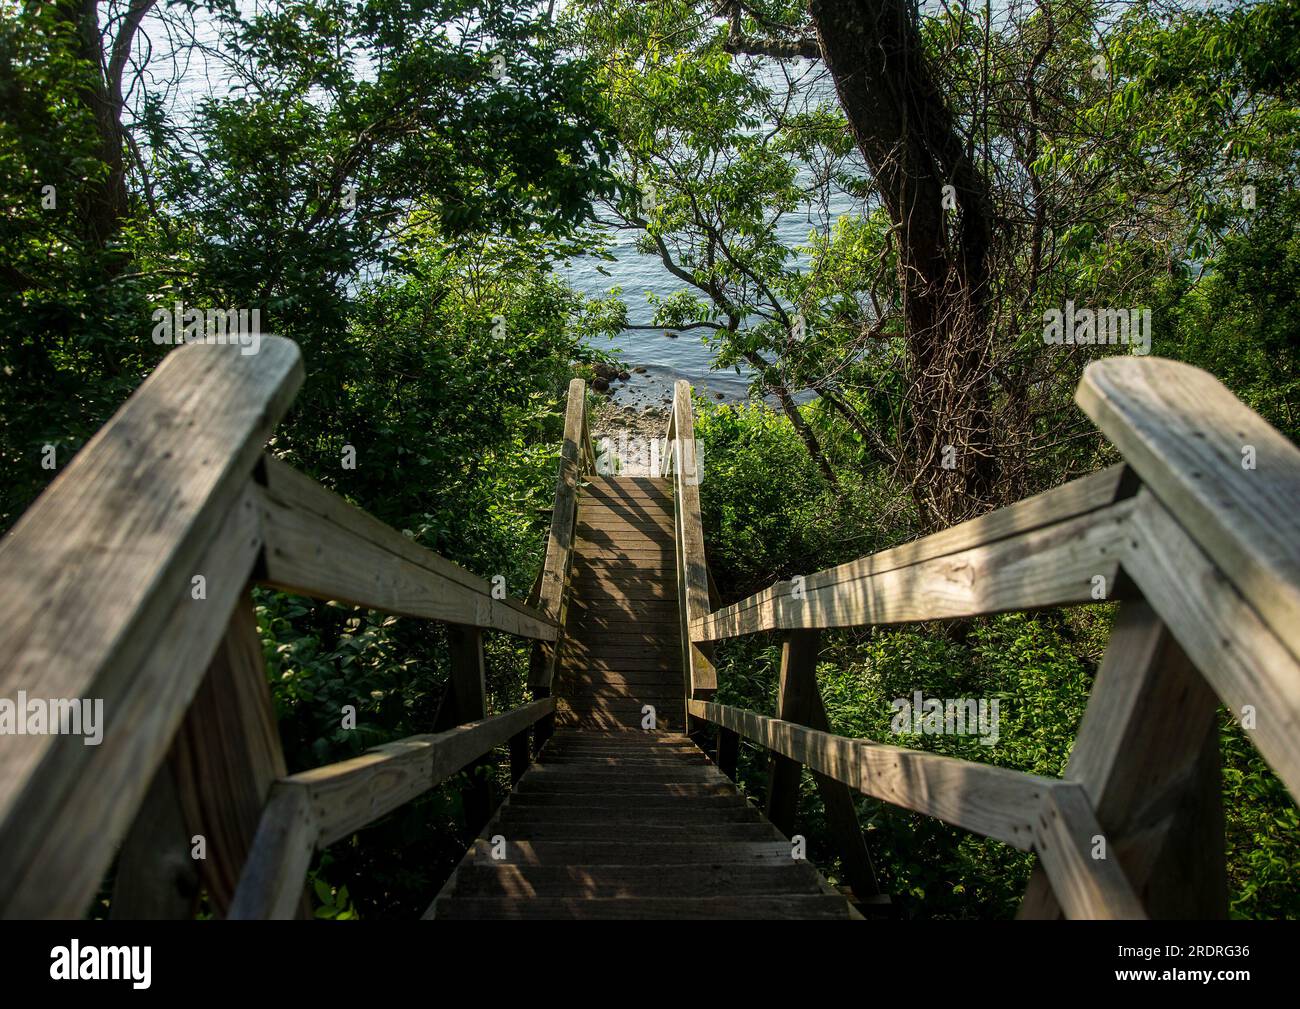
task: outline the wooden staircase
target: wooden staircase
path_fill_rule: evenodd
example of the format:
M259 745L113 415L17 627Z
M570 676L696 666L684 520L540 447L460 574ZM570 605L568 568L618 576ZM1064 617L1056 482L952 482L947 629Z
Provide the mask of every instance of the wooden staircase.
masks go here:
M792 857L792 844L739 795L732 784L687 737L673 733L620 730L560 729L516 786L433 903L425 917L448 919L517 918L772 918L847 919L860 917L809 863Z
M571 382L546 560L528 599L501 598L497 586L415 543L264 450L304 375L297 346L269 335L255 359L230 346L193 344L174 351L29 509L0 546L0 696L102 703L110 723L98 746L74 732L0 734L0 918L82 918L114 865L112 913L120 918L192 918L200 889L218 918L308 917L303 881L330 844L365 844L369 825L469 768L494 767L508 747L512 791L494 810L488 775L475 775L465 794L469 835L480 835L428 911L437 918L859 918L792 844L804 770L822 795L826 834L859 907L884 904L856 811L857 795L919 813L1037 856L1020 917L1215 919L1228 910L1217 728L1221 704L1233 715L1294 798L1300 787L1300 451L1203 371L1160 359L1108 358L1087 366L1076 399L1126 461L940 532L720 605L710 598L689 383L678 382L660 477L627 479L596 475L582 380ZM834 733L818 688L819 634L830 629L892 626L1114 600L1118 613L1067 768L1059 779ZM353 758L288 775L249 588L253 584L447 625L449 685L432 730L374 747ZM781 636L782 658L774 715L718 704L714 647L759 632ZM490 714L482 636L489 630L532 641L528 702ZM733 787L742 738L768 752L762 814ZM204 860L191 856L194 835L214 839Z
M579 482L565 639L555 678L558 730L482 832L425 916L436 918L860 918L810 864L796 857L792 842L751 806L690 738L682 734L686 699L675 551L673 485L668 478L619 478L588 474Z
M611 729L640 729L652 705L657 729L683 729L685 690L682 674L681 632L677 598L673 530L674 518L671 480L590 476L579 486L576 531L565 644L560 661L554 692L559 701L558 724Z

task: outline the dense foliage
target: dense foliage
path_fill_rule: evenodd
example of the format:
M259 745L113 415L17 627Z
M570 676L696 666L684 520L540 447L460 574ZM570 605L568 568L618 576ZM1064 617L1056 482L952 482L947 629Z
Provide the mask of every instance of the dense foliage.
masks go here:
M246 308L303 349L308 379L270 450L424 545L525 597L537 573L554 482L564 386L630 318L635 292L586 301L554 269L576 255L608 256L616 230L629 230L681 285L675 295L649 298L653 324L702 338L717 368L744 369L754 382L748 407L698 407L706 470L701 493L710 566L725 600L848 560L1097 468L1114 456L1070 400L1084 364L1129 346L1045 346L1043 313L1068 301L1152 309L1151 351L1205 367L1294 441L1300 434L1300 165L1300 4L1266 0L1235 6L1042 0L981 8L884 0L875 7L907 15L879 51L905 68L864 104L846 51L829 61L816 42L853 3L695 0L267 0L109 0L81 5L0 1L0 529L6 529L164 356L150 335L156 308ZM903 734L897 742L1046 775L1062 773L1114 615L1101 608L826 636L819 676L833 728L845 734L892 740L891 700L912 695L998 699L1002 714L999 740ZM354 755L373 744L429 730L447 681L443 628L258 589L254 596L287 758L293 771ZM319 917L409 917L422 910L465 848L456 781L326 851L311 871ZM1005 846L863 798L859 809L882 880L906 916L1011 916L1033 861ZM1232 912L1245 917L1300 917L1300 827L1294 802L1225 712L1221 731ZM771 712L780 644L758 637L719 648L720 700ZM500 711L525 699L526 649L517 639L488 637L490 708ZM837 875L816 792L805 779L799 817L816 861ZM767 759L746 748L741 780L761 798ZM900 135L890 135L890 102L928 111ZM942 187L955 199L941 207L905 203Z

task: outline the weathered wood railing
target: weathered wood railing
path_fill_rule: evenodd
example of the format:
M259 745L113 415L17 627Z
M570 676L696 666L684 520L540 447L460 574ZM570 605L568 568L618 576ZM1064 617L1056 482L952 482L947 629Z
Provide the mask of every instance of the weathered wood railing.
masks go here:
M711 698L716 690L716 673L711 660L711 645L692 643L689 627L692 621L706 616L710 610L709 577L704 545L699 493L702 463L695 439L690 383L679 379L675 384L674 398L666 435L667 450L662 458L662 476L672 476L675 519L675 544L678 579L678 605L681 623L683 680L686 698Z
M825 780L1036 853L1039 859L1020 917L1215 917L1227 912L1216 717L1221 699L1295 797L1300 788L1300 451L1203 371L1159 359L1116 358L1094 363L1085 372L1076 400L1125 458L1125 463L925 538L769 589L689 621L695 647L765 630L786 634L776 719L691 697L690 714L719 726L719 761L734 768L736 737L750 738L774 754L767 809L779 827L791 822L801 764ZM828 733L815 676L818 630L968 617L1106 599L1123 600L1063 781ZM830 824L840 845L855 848L861 831L842 822Z
M236 346L192 345L174 351L0 541L0 596L7 618L0 626L0 698L32 697L65 706L82 699L103 702L103 741L92 747L76 734L5 735L0 763L0 916L73 918L84 913L118 853L112 913L125 917L184 917L202 886L219 915L288 917L301 907L304 877L313 852L373 821L508 743L516 779L529 761L528 732L555 710L550 696L493 717L486 712L482 631L491 628L553 646L559 637L572 534L572 484L585 422L581 382L571 387L559 495L538 608L494 596L490 583L427 550L261 450L303 381L300 353L291 341L266 336L257 355L244 357ZM430 735L415 736L306 773L287 776L248 590L250 582L448 625L452 678ZM488 815L485 781L467 794L467 813L475 830ZM207 857L190 857L201 834Z
M560 633L553 639L535 644L530 671L530 685L537 696L549 696L563 651L577 520L577 492L581 477L595 472L595 456L589 431L586 403L586 382L574 378L568 388L563 439L553 507L543 566L533 598L530 599L547 618L555 622ZM543 740L551 731L554 718L548 717L538 729Z

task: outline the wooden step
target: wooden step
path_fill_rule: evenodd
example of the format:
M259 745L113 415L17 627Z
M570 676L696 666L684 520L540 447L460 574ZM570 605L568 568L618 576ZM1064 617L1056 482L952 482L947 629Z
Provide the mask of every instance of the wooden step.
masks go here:
M502 812L497 821L497 830L507 836L542 837L533 828L554 829L561 826L571 828L571 833L584 837L592 836L582 829L584 824L599 824L604 828L661 828L693 827L698 825L723 826L763 823L758 812L749 805L689 804L679 801L675 805L608 804L516 804L512 801ZM768 837L764 834L757 839Z
M658 668L616 671L608 668L595 668L586 665L579 667L563 667L558 675L558 693L564 693L568 688L579 689L590 689L602 685L620 689L624 692L631 692L640 688L660 688L664 691L675 687L679 694L683 689L681 675L674 669L669 669L662 665Z
M510 803L512 808L537 807L551 809L575 806L616 810L626 808L650 809L663 807L674 808L687 804L686 808L753 808L742 798L733 792L723 791L704 793L688 797L666 792L623 792L610 794L593 792L563 793L525 791L511 794Z
M850 920L852 915L847 901L842 897L827 895L798 895L800 896L601 898L551 898L541 901L524 898L453 897L436 903L429 916L454 920L468 920L486 918L509 919L614 920L637 919L715 919L736 920L805 919Z
M675 608L678 604L677 591L675 581L636 577L614 578L590 574L585 571L576 571L571 582L571 592L574 599L590 602L628 600L671 603Z
M617 779L600 781L531 777L518 783L512 795L564 796L586 796L613 800L624 797L685 799L690 800L706 797L735 795L734 787L726 780L701 779L694 781L660 782L647 782L640 779Z
M817 873L806 862L791 861L787 864L739 863L707 864L685 867L680 865L568 866L504 866L466 865L458 871L453 894L458 897L595 897L711 897L771 895L814 895L822 893Z
M639 567L644 567L659 574L675 576L676 553L674 545L670 539L665 543L658 543L646 538L640 538L635 542L621 542L612 537L597 532L592 535L584 535L584 531L579 529L575 538L574 549L577 554L596 562L608 562L620 558L636 559Z

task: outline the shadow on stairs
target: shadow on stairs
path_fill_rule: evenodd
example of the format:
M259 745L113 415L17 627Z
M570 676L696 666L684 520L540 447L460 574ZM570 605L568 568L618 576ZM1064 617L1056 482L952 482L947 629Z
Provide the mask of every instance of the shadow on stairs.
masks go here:
M808 862L792 858L792 844L753 808L689 738L671 733L561 729L549 740L539 760L522 777L427 911L425 918L483 919L536 918L852 919L860 917Z

